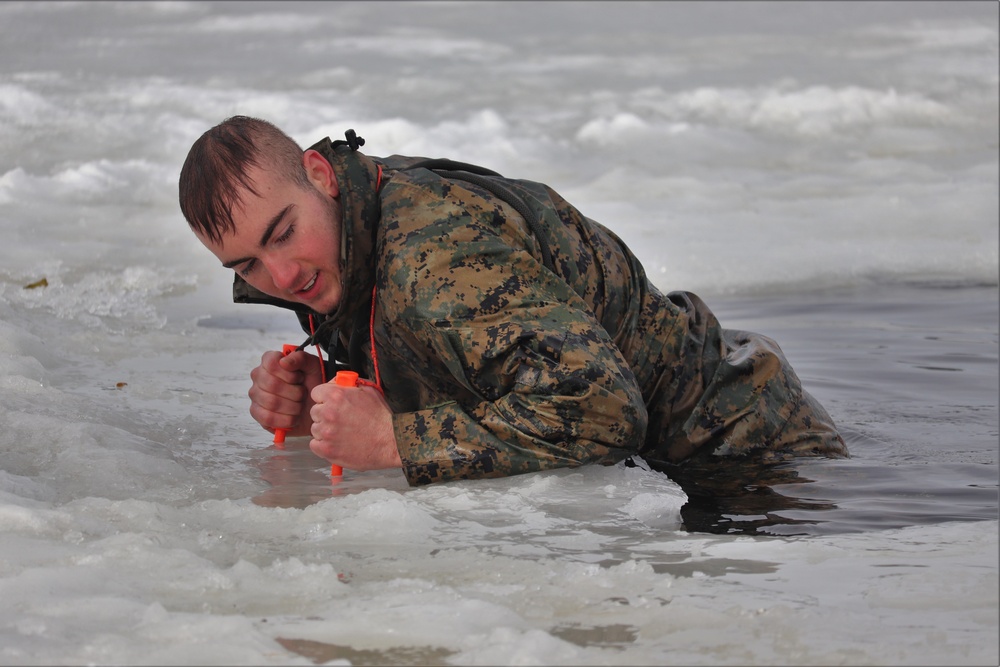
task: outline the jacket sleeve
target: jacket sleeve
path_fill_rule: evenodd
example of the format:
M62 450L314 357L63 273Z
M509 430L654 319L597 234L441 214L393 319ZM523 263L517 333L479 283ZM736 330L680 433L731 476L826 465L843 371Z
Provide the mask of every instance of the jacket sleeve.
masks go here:
M383 204L383 219L386 223L380 296L388 354L417 378L420 396L414 409L394 413L394 429L407 480L413 485L467 478L497 477L590 463L613 464L638 451L645 435L647 415L641 391L626 361L581 297L537 260L531 236L520 216L501 215L502 207L487 200L459 198L454 193L428 204L410 189L400 200L406 205Z

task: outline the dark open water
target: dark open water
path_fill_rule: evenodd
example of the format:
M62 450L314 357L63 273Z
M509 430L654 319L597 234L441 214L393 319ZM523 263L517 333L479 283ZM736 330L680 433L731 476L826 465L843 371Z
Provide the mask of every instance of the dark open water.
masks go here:
M839 425L853 456L848 461L802 460L764 470L717 471L686 491L691 499L681 512L687 529L723 533L772 534L814 534L861 531L954 521L994 519L998 517L998 293L995 287L955 287L928 284L815 294L811 300L799 294L724 301L715 308L724 325L757 330L777 338L808 389L822 401ZM741 483L749 475L754 482Z

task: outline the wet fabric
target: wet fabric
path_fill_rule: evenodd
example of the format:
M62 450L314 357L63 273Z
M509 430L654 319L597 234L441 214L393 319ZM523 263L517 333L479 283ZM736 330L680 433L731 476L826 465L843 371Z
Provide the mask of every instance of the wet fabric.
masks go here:
M346 350L350 365L369 378L373 375L368 324L375 287L374 337L385 396L393 411L397 446L410 484L511 475L584 464L613 464L634 455L665 465L681 463L693 455L753 457L770 462L797 455L842 457L848 453L828 414L804 389L777 344L766 336L723 328L707 306L693 293L661 293L648 279L639 261L614 233L584 215L546 185L525 180L499 179L541 223L533 226L507 202L474 183L423 168L407 168L424 158L373 158L325 140L312 147L327 156L337 175L344 218L341 256L345 295L334 314L313 314L321 324L317 339L333 355ZM272 302L237 278L236 300ZM542 263L545 248L551 256L551 270Z

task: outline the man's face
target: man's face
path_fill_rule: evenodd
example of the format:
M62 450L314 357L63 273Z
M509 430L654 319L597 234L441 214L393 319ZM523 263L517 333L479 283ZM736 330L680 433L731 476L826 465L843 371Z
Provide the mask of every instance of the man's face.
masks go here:
M310 167L309 160L323 159L315 153L305 159L312 188L305 189L268 169L253 167L247 172L260 196L245 190L232 211L235 231L224 236L220 244L199 234L199 240L228 268L232 268L253 287L273 297L304 304L319 313L330 313L338 306L341 296L340 236L341 218L336 180L330 169L326 177ZM323 166L329 170L329 165L323 160Z

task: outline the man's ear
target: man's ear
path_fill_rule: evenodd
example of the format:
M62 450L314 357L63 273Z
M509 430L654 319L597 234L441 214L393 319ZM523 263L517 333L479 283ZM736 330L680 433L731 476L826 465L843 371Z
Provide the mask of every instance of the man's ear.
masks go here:
M336 176L330 163L318 152L312 149L308 149L303 154L303 164L309 179L318 189L332 197L337 197L339 194L339 185Z

